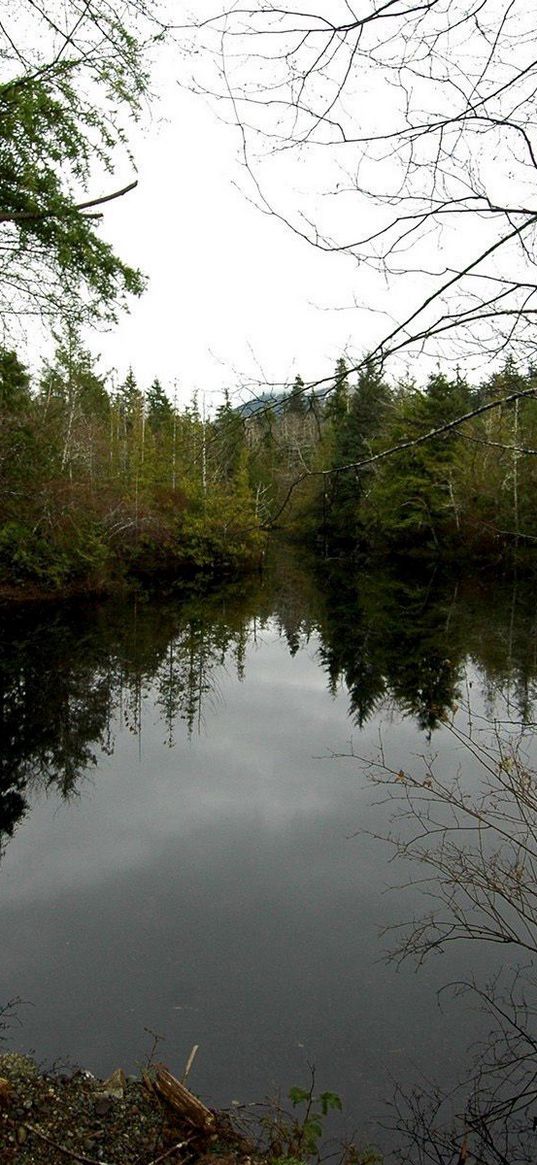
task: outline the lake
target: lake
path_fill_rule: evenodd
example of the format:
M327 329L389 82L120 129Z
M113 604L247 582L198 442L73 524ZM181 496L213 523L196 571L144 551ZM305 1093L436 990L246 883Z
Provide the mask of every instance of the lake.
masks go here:
M346 1129L366 1141L393 1146L393 1135L383 1129L395 1087L426 1089L433 1080L446 1090L466 1071L471 1048L491 1027L474 1000L441 990L450 982L473 976L485 983L506 961L490 943L454 943L422 965L387 960L399 933L382 933L430 909L421 887L383 839L393 810L363 765L380 754L396 774L432 766L478 783L477 761L443 723L453 710L462 732L482 716L531 725L537 685L536 585L483 573L459 579L443 568L353 574L340 562L314 572L300 552L275 546L265 574L201 594L140 592L112 600L12 608L1 611L0 878L0 1004L20 998L5 1044L32 1052L44 1063L69 1060L103 1076L121 1064L129 1072L143 1064L158 1034L158 1057L180 1074L193 1044L200 1045L189 1083L211 1105L245 1102L308 1084L310 1063L315 1065L317 1087L341 1094Z

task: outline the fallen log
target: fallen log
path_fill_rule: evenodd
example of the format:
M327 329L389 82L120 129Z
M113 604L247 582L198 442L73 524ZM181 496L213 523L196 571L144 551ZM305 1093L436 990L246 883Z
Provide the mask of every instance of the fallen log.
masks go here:
M182 1119L187 1121L195 1128L207 1134L213 1133L215 1128L215 1115L177 1079L168 1070L164 1064L158 1064L155 1068L155 1073L152 1083L159 1096L166 1101Z

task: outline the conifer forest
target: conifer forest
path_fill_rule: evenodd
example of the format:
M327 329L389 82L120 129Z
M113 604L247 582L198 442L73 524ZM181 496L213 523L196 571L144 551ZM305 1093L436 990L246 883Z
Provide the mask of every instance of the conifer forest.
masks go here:
M156 378L150 386L139 386L131 370L121 385L108 384L73 331L34 380L13 350L2 349L0 362L2 468L0 562L2 587L106 591L127 578L190 575L197 570L221 575L259 565L269 531L280 529L305 542L322 558L346 556L351 560L402 555L499 561L531 560L537 520L536 480L537 414L533 370L520 371L511 358L483 384L471 385L460 374L450 378L439 369L422 385L409 379L393 384L368 364L357 374L349 374L343 357L338 361L330 391L306 391L300 376L287 392L250 401L248 409L232 405L229 393L212 418L203 417L196 399L181 409Z

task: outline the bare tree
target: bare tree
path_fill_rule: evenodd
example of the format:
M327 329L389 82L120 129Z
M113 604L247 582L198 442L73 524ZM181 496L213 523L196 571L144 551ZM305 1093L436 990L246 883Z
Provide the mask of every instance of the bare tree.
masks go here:
M423 913L388 932L394 945L390 957L398 961L409 957L421 962L455 942L479 942L508 947L512 954L490 983L477 983L469 970L468 981L449 985L457 995L470 991L490 1019L490 1031L456 1089L449 1093L431 1082L410 1093L401 1085L395 1093L393 1126L402 1140L397 1160L416 1163L434 1161L442 1165L462 1165L469 1160L488 1165L510 1165L534 1161L537 1093L537 979L534 968L537 951L537 774L531 762L531 739L534 726L481 721L468 710L468 728L461 727L460 714L445 725L461 755L456 776L444 777L440 760L416 756L413 769L403 770L388 759L381 741L377 755L361 759L363 768L388 807L391 824L382 836L410 871L408 882L420 888L427 904ZM461 1048L461 1067L468 1051Z
M464 1165L471 1162L483 1165L529 1165L534 1161L536 1137L534 1115L536 1095L537 1035L535 1005L527 1003L528 983L522 984L516 979L504 992L494 982L483 989L470 985L491 1024L488 1039L475 1048L473 1060L459 1086L448 1092L433 1084L425 1084L408 1093L402 1085L396 1088L392 1104L391 1129L396 1136L397 1160L402 1165L424 1165L427 1161L440 1165ZM459 989L466 992L468 985L464 984Z
M377 756L360 759L369 777L385 791L385 799L392 808L392 827L386 837L399 856L420 866L419 883L432 904L430 912L400 929L395 957L400 958L410 954L422 961L436 950L444 950L448 944L461 939L513 945L532 956L537 954L537 776L525 757L526 733L513 737L499 727L464 730L454 719L445 728L461 750L461 764L454 778L446 777L429 757L416 758L415 771L406 771L389 763L382 745ZM479 776L468 777L465 761L475 762Z
M381 359L406 351L455 357L493 358L509 344L533 354L536 299L535 253L537 206L534 195L537 147L534 140L537 43L533 13L521 0L338 0L312 0L304 6L271 0L224 4L206 2L191 18L192 41L206 64L199 71L197 86L216 100L223 115L238 126L246 192L264 213L276 216L311 246L348 257L356 263L357 334L363 323L357 309L381 312L372 351ZM386 323L393 297L398 304L396 317ZM207 59L214 65L211 77L207 72Z

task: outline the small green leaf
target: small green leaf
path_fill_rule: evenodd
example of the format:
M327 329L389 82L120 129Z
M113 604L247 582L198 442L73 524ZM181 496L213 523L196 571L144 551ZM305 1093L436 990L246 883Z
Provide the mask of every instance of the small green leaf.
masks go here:
M324 1091L320 1097L323 1115L325 1115L331 1110L337 1110L342 1111L342 1101L338 1094L330 1091Z
M309 1100L310 1093L304 1089L294 1086L296 1087L291 1087L288 1093L289 1098L294 1106Z

